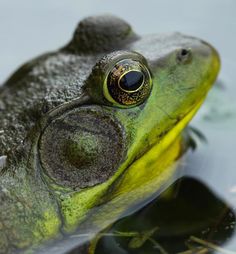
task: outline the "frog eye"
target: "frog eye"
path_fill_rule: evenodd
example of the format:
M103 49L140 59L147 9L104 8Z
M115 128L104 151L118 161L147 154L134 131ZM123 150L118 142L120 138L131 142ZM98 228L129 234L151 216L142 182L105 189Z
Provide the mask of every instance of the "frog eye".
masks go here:
M137 105L145 101L145 100L149 95L151 90L152 84L151 76L149 71L147 67L142 63L136 60L130 59L124 59L115 63L109 70L104 83L104 95L107 100L114 104L117 104L125 106Z

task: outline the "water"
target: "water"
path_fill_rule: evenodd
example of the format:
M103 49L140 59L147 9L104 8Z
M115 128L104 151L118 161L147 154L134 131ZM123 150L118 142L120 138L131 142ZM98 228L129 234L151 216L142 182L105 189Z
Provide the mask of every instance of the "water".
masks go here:
M218 198L204 185L201 182L194 179L185 177L175 183L170 187L175 189L175 195L172 197L166 197L170 189L165 192L153 202L136 213L117 222L110 231L110 235L104 236L98 245L96 254L102 254L113 253L113 251L117 254L134 254L148 253L152 254L157 253L180 253L188 250L196 246L203 247L194 240L205 239L209 242L213 241L219 245L223 245L234 233L235 215L231 208L226 205L223 201ZM139 245L143 238L143 244Z
M117 231L126 232L151 232L153 224L159 228L149 236L160 244L169 253L175 253L187 249L185 241L191 236L186 236L183 231L193 225L197 221L206 223L201 224L191 233L200 238L205 238L219 243L226 250L236 250L236 236L234 232L236 191L236 162L235 157L236 129L236 103L235 99L236 91L235 83L236 77L236 52L235 48L236 42L236 0L200 0L196 1L182 0L176 1L172 0L127 1L89 0L85 1L67 0L38 1L34 3L30 0L18 1L11 0L7 1L0 0L0 57L0 82L4 81L16 67L34 56L59 47L67 42L70 38L74 28L79 20L86 16L101 13L112 13L122 17L132 24L135 30L140 34L178 31L205 39L214 45L220 53L222 61L222 68L217 85L210 93L207 101L191 125L202 131L208 143L198 142L198 148L194 153L190 153L184 169L186 175L179 188L190 190L191 196L186 196L186 191L177 192L174 200L166 202L165 197L159 198L141 211L118 222L110 230L111 236L106 236L99 242L97 253L124 253L158 253L153 242L147 241L139 248L129 248L130 241L136 238L140 240L140 235L130 237L117 235ZM162 209L169 211L168 218L163 217ZM196 203L190 201L194 194L194 189L196 193L195 199ZM187 199L190 205L184 208ZM169 218L173 221L170 228ZM177 217L173 215L180 213ZM183 232L178 232L181 228ZM167 232L172 232L168 236Z

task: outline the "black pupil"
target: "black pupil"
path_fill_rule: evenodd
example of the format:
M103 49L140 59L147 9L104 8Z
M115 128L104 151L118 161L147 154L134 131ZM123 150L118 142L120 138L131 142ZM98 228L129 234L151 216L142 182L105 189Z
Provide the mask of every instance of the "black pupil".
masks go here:
M134 91L138 89L143 83L144 77L143 73L138 71L131 71L126 74L120 79L119 84L121 88L127 91Z

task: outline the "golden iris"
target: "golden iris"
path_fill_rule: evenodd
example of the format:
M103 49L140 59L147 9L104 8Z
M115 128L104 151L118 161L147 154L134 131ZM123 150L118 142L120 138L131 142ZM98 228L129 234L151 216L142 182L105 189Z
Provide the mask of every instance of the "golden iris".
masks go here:
M112 68L109 71L105 81L104 88L104 94L107 99L114 104L117 104L125 106L136 105L142 103L149 95L151 90L152 84L150 72L146 66L140 62L136 60L130 59L123 59L114 64Z

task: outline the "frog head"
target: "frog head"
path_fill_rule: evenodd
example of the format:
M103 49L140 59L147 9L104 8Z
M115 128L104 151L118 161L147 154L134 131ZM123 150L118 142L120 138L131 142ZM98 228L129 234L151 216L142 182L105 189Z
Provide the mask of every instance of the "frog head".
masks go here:
M124 20L111 16L88 17L80 22L71 41L64 47L55 52L43 55L22 66L5 84L0 90L0 107L2 118L0 125L0 150L2 157L2 171L0 181L0 196L1 200L0 219L4 233L0 234L0 246L4 249L22 249L52 238L61 237L63 232L72 232L82 227L84 231L99 230L107 226L125 212L156 193L173 175L177 159L181 156L183 149L181 133L199 108L216 78L219 70L219 56L215 49L207 43L199 39L177 33L161 35L138 36ZM19 218L25 221L24 226Z

